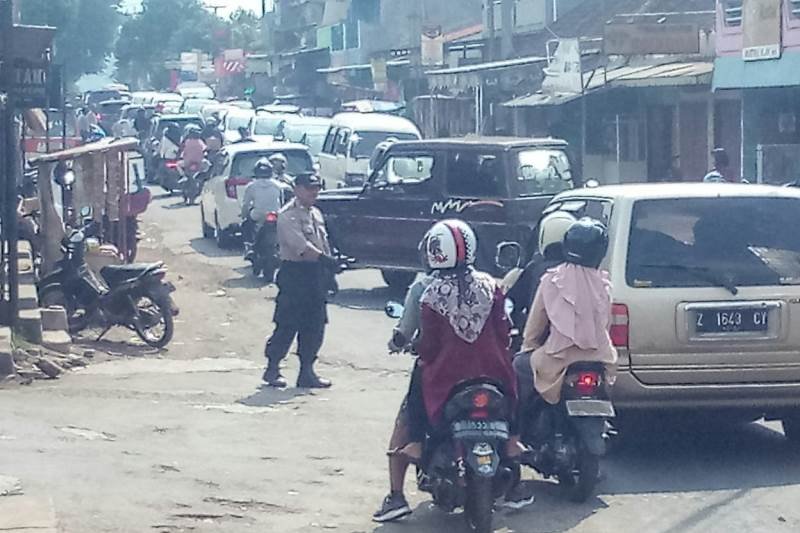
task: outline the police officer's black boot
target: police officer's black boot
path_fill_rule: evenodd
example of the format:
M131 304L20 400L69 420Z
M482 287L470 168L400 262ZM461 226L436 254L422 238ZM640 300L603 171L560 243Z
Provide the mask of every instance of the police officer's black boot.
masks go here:
M315 372L312 365L308 364L305 365L301 364L301 368L297 382L297 388L320 389L330 388L332 385L332 381L319 377Z
M270 386L278 388L286 388L288 384L284 377L281 375L279 363L269 362L268 366L263 375L262 380Z

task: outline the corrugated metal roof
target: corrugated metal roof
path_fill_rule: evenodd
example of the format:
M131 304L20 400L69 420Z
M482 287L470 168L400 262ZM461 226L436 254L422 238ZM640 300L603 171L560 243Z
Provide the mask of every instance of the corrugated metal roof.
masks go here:
M669 87L703 85L710 83L715 64L708 62L677 62L658 65L632 66L621 67L607 71L604 76L601 71L596 71L590 81L587 88L589 92L606 87ZM563 104L581 97L581 94L567 93L559 93L553 94L538 93L514 99L503 104L507 107L533 107ZM584 79L588 80L591 73L584 73Z
M520 58L488 62L436 70L426 71L425 74L433 76L442 75L465 74L527 65L532 64L546 62L548 58L537 56L530 56Z
M710 83L713 71L713 62L680 62L653 66L623 67L608 71L606 77L608 84L614 86L637 87L701 85ZM599 80L602 85L602 75Z

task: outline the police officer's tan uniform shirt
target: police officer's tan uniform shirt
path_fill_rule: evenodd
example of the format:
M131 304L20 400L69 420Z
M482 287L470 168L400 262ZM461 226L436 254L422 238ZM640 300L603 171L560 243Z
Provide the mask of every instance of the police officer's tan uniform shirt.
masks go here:
M330 254L327 231L324 224L323 216L320 210L315 207L307 208L300 206L294 198L279 213L277 227L280 255L281 260L299 262L305 261L310 262L317 261L314 252L321 254Z

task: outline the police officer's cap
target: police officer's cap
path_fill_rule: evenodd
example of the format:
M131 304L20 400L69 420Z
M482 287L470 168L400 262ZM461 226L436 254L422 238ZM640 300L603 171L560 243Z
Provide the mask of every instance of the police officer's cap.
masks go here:
M296 176L294 180L295 186L302 186L311 188L316 187L321 188L322 184L320 178L316 174L312 173L301 173Z

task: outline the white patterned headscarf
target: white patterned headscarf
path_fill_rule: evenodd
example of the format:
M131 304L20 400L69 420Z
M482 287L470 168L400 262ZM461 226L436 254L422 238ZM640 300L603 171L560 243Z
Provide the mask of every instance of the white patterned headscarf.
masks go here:
M469 344L474 343L482 332L490 316L494 303L494 296L497 286L495 280L488 274L477 271L471 267L459 272L441 272L434 275L434 279L424 293L421 299L422 304L427 305L435 312L446 318L457 336Z

